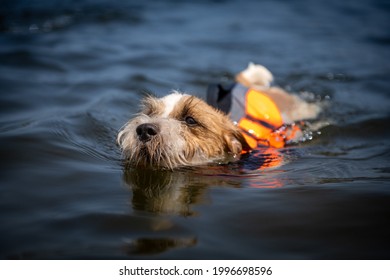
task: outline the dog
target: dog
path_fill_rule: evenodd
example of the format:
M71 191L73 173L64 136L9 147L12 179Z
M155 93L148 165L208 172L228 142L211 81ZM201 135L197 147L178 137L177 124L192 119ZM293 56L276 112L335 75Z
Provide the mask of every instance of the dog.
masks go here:
M278 148L284 147L287 142L299 138L301 132L296 122L302 120L316 118L320 111L320 107L315 104L309 104L297 96L291 95L280 88L270 86L273 79L271 72L263 66L250 63L247 68L236 75L234 84L227 86L218 85L209 87L208 94L208 103L197 97L176 91L164 97L160 98L149 96L143 99L141 112L123 126L117 137L117 141L123 152L124 157L130 166L157 169L174 169L179 167L200 165L213 162L222 163L228 163L238 160L242 154L250 151L261 145Z

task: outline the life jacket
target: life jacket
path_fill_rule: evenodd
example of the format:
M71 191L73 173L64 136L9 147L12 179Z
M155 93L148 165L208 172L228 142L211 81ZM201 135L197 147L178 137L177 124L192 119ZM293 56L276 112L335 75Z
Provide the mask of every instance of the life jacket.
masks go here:
M285 125L280 112L274 101L258 89L248 88L240 84L232 84L227 86L218 85L210 86L208 92L208 102L216 107L229 114L230 117L237 125L241 130L244 137L251 149L254 149L259 146L263 146L277 148L281 148L285 146L288 141L293 139L296 134L300 129L299 125Z

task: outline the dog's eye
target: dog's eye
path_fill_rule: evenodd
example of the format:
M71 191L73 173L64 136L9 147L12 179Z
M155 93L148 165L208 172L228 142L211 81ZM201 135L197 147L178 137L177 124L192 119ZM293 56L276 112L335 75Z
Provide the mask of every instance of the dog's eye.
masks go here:
M197 124L196 120L192 117L188 116L186 118L185 116L185 121L188 125L192 126Z

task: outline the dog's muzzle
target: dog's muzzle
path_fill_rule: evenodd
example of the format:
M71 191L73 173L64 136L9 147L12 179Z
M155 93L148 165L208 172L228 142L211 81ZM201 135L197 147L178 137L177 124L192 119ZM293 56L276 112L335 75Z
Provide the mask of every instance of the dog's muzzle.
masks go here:
M140 125L136 128L136 132L139 140L145 143L146 142L150 141L152 138L158 134L160 129L159 128L157 125L150 123L145 123Z

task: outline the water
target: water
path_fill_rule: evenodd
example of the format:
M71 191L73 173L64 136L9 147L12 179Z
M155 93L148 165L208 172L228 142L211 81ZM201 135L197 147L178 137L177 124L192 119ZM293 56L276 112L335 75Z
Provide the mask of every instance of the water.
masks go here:
M389 75L390 7L387 1L228 1L163 1L148 4L135 1L6 1L0 6L0 191L0 251L2 259L121 259L387 259L390 255L388 218L390 214ZM274 168L254 169L257 163L274 157L276 152L259 150L237 164L182 169L172 172L125 170L115 138L120 127L136 112L144 91L152 91L161 97L172 89L186 90L204 99L207 83L228 80L250 61L265 64L275 75L277 84L296 93L309 92L326 105L320 121L330 124L311 135L311 140L277 151L276 155L283 163Z

